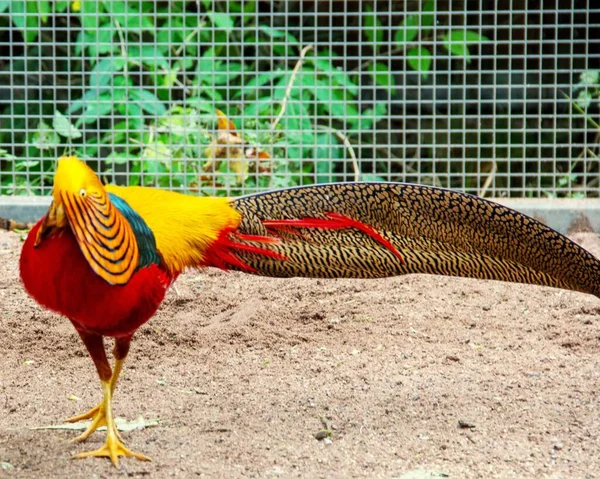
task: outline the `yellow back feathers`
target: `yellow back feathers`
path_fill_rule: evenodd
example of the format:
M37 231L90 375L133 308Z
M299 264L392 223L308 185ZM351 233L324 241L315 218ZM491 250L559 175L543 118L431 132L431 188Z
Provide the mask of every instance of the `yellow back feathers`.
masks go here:
M241 215L232 208L230 199L225 198L193 197L174 192L144 187L124 187L107 185L106 190L124 199L144 220L154 233L157 247L163 259L164 265L171 274L181 273L185 268L202 266L206 258L205 254L209 247L215 243L224 230L235 229L241 220Z

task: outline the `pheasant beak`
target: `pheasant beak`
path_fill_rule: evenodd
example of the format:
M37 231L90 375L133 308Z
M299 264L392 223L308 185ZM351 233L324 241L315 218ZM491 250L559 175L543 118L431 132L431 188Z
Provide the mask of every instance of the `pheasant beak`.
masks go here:
M50 232L55 229L67 226L67 220L62 203L57 203L55 199L51 204L47 213L39 229L38 229L34 243L34 247L38 247L45 237L47 237Z
M85 164L75 157L61 157L58 161L58 165L54 181L53 196L53 200L45 217L40 227L37 232L34 244L36 248L53 230L68 227L68 219L64 209L62 194L66 191L76 190L86 184L89 183L84 180L90 175ZM92 174L92 178L96 177Z

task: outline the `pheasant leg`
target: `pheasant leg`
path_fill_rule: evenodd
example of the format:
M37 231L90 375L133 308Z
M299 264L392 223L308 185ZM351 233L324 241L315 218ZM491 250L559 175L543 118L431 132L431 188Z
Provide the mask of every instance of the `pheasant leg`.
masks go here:
M150 461L150 458L142 454L133 452L125 446L119 436L114 421L112 411L112 395L110 381L102 381L103 399L99 410L104 412L104 419L107 429L107 437L103 446L96 450L81 453L74 456L74 460L89 457L108 457L115 467L119 467L119 456L130 457L134 457L140 460L146 461Z

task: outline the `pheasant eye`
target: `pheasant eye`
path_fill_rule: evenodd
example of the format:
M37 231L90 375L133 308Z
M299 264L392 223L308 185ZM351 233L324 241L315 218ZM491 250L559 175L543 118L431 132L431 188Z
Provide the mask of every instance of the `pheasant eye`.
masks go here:
M81 197L85 197L87 193L86 194L86 190L82 188L79 193L79 194Z

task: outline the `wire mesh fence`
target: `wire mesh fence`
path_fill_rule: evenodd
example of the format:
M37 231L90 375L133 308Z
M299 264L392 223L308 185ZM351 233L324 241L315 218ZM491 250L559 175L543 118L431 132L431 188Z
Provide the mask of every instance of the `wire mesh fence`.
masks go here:
M49 194L57 156L70 153L85 159L108 181L121 184L158 186L198 194L242 194L270 188L336 181L401 181L436 185L488 196L537 197L600 197L600 79L600 5L585 1L520 2L516 0L440 1L193 1L189 2L92 0L78 1L0 1L0 194Z

